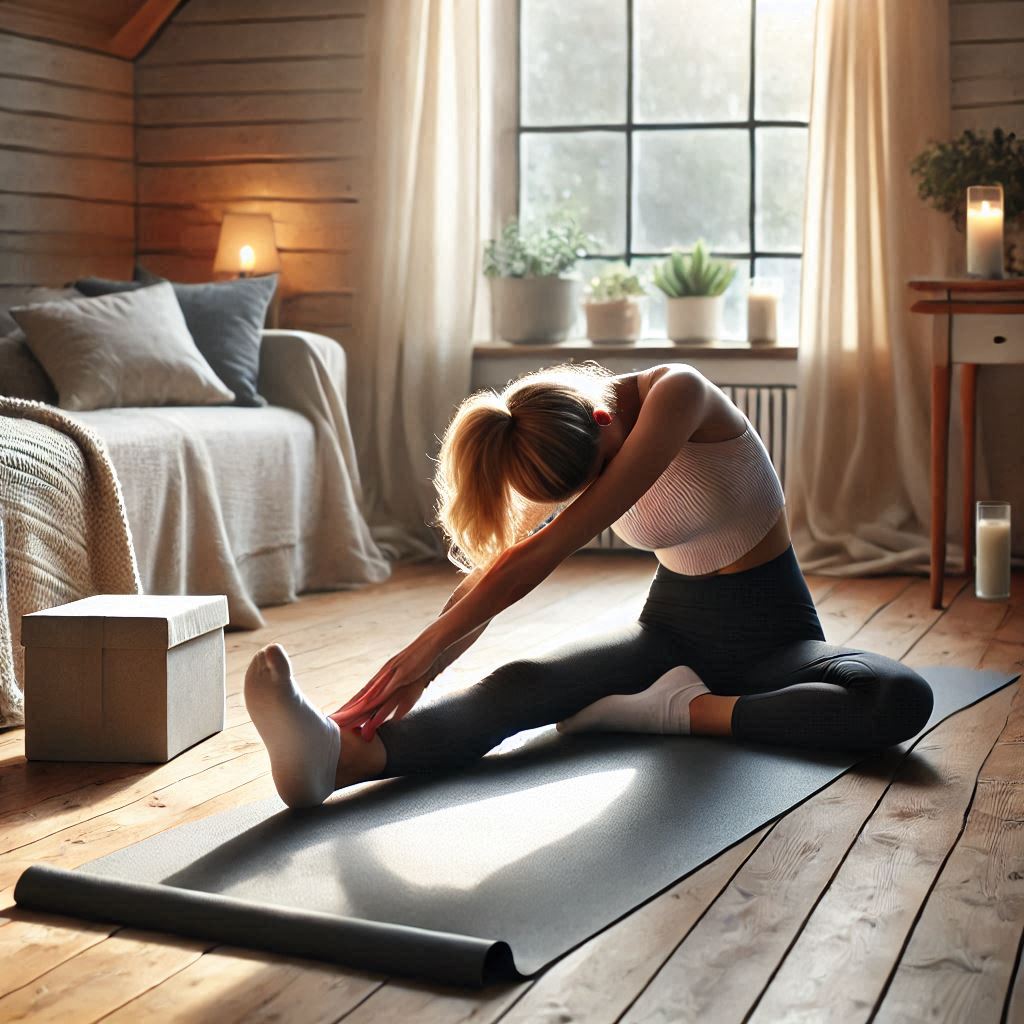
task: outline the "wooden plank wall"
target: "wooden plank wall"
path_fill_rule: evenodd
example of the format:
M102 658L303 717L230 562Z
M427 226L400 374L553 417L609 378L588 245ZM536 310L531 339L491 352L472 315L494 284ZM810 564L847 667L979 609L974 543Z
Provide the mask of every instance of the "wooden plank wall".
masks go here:
M137 232L139 261L154 271L182 281L210 279L221 217L226 210L271 213L282 258L281 325L311 329L346 341L352 321L354 262L363 247L359 241L367 134L364 122L368 0L192 0L173 17L152 47L136 63Z
M132 63L86 50L0 31L0 309L20 301L26 288L37 285L60 286L78 276L93 274L119 276L130 273L135 243L134 215L135 185Z
M952 128L955 136L967 128L990 131L997 126L1024 137L1024 2L1020 0L953 0L950 7L951 29ZM1017 509L1024 509L1024 480L1020 472L1020 453L1024 445L1024 432L1019 415L1020 396L1024 387L1024 367L980 367L978 388L979 446L989 471L978 479L978 497L1008 500ZM1024 556L1024 515L1013 515L1013 548L1015 555Z
M990 130L997 126L1024 136L1024 2L1020 0L954 0L951 4L951 60L953 131L958 134L967 128Z

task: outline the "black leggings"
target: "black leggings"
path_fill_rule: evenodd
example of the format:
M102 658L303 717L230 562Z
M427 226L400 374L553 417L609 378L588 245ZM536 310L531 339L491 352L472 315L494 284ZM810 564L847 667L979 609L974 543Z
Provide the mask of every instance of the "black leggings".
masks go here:
M598 636L586 638L543 655L506 663L468 689L416 707L402 720L384 723L377 731L388 753L384 777L452 769L477 759L514 733L561 721L608 694L641 692L673 666L689 665L715 695L741 695L732 713L732 734L738 739L821 749L870 750L901 742L921 731L930 715L934 698L927 682L909 667L882 655L827 644L811 597L791 547L770 562L740 573L700 578L684 576L659 565L639 620Z

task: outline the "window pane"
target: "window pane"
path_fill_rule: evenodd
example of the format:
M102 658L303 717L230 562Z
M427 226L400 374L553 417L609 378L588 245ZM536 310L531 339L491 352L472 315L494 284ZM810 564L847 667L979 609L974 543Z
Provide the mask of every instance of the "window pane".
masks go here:
M623 133L598 132L537 134L527 132L521 135L521 183L520 212L525 221L540 220L560 208L574 212L584 228L596 236L598 243L593 252L620 253L625 250L625 141Z
M802 128L767 128L756 130L756 243L759 250L777 252L799 252L801 248L807 148L807 130Z
M704 238L710 248L725 251L749 251L749 133L743 130L711 129L653 132L636 132L634 136L634 230L633 247L635 251L661 251L676 246L690 249L699 238Z
M726 294L725 310L723 316L725 341L747 340L746 307L747 280L750 275L750 260L732 260L736 268L736 275ZM636 258L631 263L642 274L649 294L647 316L644 337L666 338L666 326L665 295L650 280L651 272L660 259L648 258Z
M750 0L634 0L635 59L634 64L634 119L641 122L726 121L747 121L749 105L750 43Z
M757 0L756 25L756 59L755 114L759 120L808 120L809 111L815 0Z
M615 123L625 121L626 112L626 0L522 0L521 44L522 122L527 125Z
M787 344L796 344L798 340L801 278L801 259L757 259L755 275L780 279L782 283L782 291L779 315L779 342Z

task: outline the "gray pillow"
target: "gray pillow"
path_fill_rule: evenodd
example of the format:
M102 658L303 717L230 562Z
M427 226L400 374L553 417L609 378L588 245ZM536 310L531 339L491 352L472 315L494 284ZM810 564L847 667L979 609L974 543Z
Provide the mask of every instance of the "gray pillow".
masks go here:
M267 402L258 392L259 357L262 330L267 310L277 284L277 274L226 281L195 284L171 282L191 333L198 347L218 376L234 393L236 406L264 406ZM165 280L137 266L134 281L111 281L99 278L86 278L75 282L75 288L88 296L133 290Z
M57 403L57 395L52 383L27 346L24 333L16 327L11 334L0 337L0 395L52 404Z
M55 385L61 408L78 411L119 406L184 405L221 404L231 402L233 395L218 379L192 340L172 287L167 282L126 293L11 308L11 314L25 333L27 344Z
M73 281L73 286L76 291L87 297L98 297L104 295L137 290L162 280L158 278L148 282L138 281L123 281L94 277L88 277Z

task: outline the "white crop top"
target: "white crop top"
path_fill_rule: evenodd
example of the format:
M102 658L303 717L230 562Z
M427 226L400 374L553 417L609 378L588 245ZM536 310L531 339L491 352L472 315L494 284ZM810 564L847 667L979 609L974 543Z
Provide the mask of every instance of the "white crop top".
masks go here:
M705 575L730 564L752 549L771 529L785 503L782 487L768 452L748 418L743 415L748 428L737 437L717 442L686 442L664 472L630 509L610 526L614 533L632 546L654 552L660 562L669 569L685 575Z

